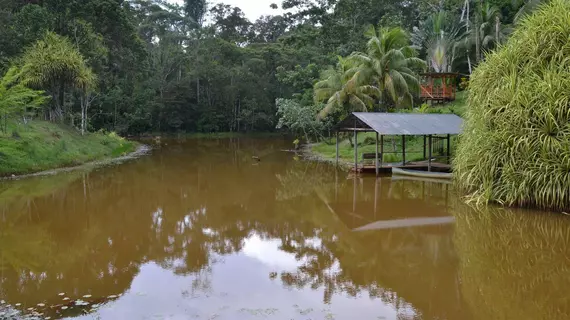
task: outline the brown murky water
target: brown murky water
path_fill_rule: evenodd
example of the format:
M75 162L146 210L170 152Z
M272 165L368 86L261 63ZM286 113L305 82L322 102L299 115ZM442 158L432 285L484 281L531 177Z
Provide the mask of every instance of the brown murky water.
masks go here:
M30 316L37 312L45 318L112 319L523 319L570 319L570 236L569 221L565 216L543 213L489 209L477 212L461 203L447 184L368 177L354 179L326 164L301 161L280 150L288 147L288 141L260 139L170 141L147 156L121 165L30 180L0 183L0 320L11 312ZM261 163L253 162L252 155L261 157Z

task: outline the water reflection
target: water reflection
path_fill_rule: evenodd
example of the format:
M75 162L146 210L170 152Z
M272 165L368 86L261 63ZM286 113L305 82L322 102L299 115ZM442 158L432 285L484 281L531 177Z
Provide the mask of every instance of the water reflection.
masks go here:
M457 252L461 259L459 273L462 280L462 291L474 315L479 319L570 319L570 299L565 292L570 285L570 230L568 226L569 221L567 216L520 210L489 209L482 213L464 206L457 206L457 224L454 241Z
M261 317L283 319L568 319L568 304L562 290L568 282L566 250L570 237L564 218L547 215L473 212L456 200L449 185L430 182L366 178L350 178L327 165L293 160L293 156L280 151L286 143L275 140L170 141L150 156L118 166L37 179L0 183L0 285L0 299L27 313L30 306L52 318L75 316L91 319L94 314L102 319L139 318L158 316L176 319L252 319ZM76 306L77 298L91 303L86 306ZM252 155L261 156L261 163L252 162Z

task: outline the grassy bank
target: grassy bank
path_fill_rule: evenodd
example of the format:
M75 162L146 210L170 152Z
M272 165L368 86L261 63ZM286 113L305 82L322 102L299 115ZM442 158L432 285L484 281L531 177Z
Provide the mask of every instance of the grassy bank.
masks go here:
M441 105L435 105L426 110L426 113L455 114L462 117L466 108L466 103L467 93L465 91L457 93L457 98L455 101ZM402 140L400 136L386 136L384 139L384 151L383 162L398 162L402 161ZM314 155L325 160L334 160L336 157L336 150L335 139L331 139L312 146L309 151ZM406 161L414 161L424 159L423 154L423 137L408 137L406 140ZM358 136L358 157L359 163L362 159L362 154L367 153L375 153L376 148L375 143L375 133L360 133ZM339 145L339 155L340 161L349 164L354 164L354 149L351 143L345 136ZM452 156L455 152L457 137L452 137L451 148Z
M91 161L120 156L135 151L136 143L128 141L114 134L92 133L82 136L76 129L42 121L31 121L27 125L14 123L9 124L7 132L0 132L0 176L18 175L32 173L52 169L79 165Z
M398 136L386 136L384 139L384 151L383 162L397 162L402 161L402 139ZM423 138L419 137L410 137L406 139L406 161L411 161L423 159ZM326 160L334 160L336 157L336 150L335 139L330 140L311 146L311 152ZM358 159L361 161L363 153L375 153L376 148L375 143L375 133L360 133L358 136ZM339 143L339 158L341 162L354 163L354 149L349 140L345 139Z
M428 109L428 113L454 114L458 115L462 118L466 110L467 102L467 91L460 91L462 92L457 92L456 96L456 100L451 102L440 105L436 104L432 106Z

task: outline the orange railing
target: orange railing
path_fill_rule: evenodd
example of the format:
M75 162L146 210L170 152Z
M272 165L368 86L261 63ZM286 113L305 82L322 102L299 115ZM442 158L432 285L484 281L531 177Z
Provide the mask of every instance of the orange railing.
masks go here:
M420 97L429 100L454 100L456 91L455 86L451 85L436 86L428 85L421 85Z

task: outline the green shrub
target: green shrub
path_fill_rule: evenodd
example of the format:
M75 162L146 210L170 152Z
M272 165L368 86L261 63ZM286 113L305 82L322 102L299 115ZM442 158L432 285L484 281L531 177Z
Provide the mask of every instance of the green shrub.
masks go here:
M360 145L375 145L376 143L376 139L375 137L367 136L363 139L365 140L361 143L358 144Z
M565 210L570 208L570 14L570 1L553 0L540 8L535 14L525 19L506 44L494 52L487 55L485 60L474 72L469 85L468 109L465 115L465 127L454 163L458 187L477 203L485 203L492 201L507 205L524 206Z

